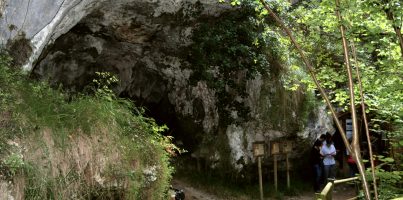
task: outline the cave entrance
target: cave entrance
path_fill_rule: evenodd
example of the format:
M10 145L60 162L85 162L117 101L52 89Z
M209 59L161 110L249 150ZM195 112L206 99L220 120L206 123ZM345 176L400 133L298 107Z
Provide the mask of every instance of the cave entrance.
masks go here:
M173 143L179 147L187 151L192 152L195 150L200 142L199 137L202 133L202 127L196 123L195 123L193 119L188 117L184 117L176 113L174 105L170 103L167 94L163 95L158 102L150 102L145 99L138 98L134 98L129 96L125 92L119 95L121 96L119 97L131 99L135 102L135 105L144 109L144 115L154 119L158 125L166 125L168 129L163 135L173 137Z
M110 72L117 75L120 80L120 84L116 90L119 96L133 100L137 106L144 107L146 116L154 118L159 125L166 124L170 130L163 134L174 136L174 142L183 144L182 148L191 151L197 147L200 139L195 135L201 135L203 128L193 118L184 116L175 110L176 102L172 103L172 98L176 98L177 93L171 91L181 86L182 89L188 86L186 82L178 86L172 82L184 80L188 75L179 76L182 71L177 67L182 65L183 50L189 43L188 33L183 31L189 30L195 24L188 22L188 16L173 16L169 14L150 16L155 10L154 5L146 2L117 3L112 1L105 2L86 16L66 33L58 38L43 51L33 70L33 76L48 80L53 84L57 85L61 84L66 88L73 91L83 91L87 85L91 84L96 72ZM184 10L192 10L198 4L183 3ZM167 98L169 93L171 99Z

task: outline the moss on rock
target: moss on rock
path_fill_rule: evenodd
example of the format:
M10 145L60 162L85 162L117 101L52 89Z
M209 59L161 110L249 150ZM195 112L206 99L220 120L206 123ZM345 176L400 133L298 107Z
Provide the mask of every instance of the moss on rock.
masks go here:
M19 67L26 63L27 62L32 52L32 48L30 44L30 40L26 39L24 31L18 35L12 40L8 41L7 46L7 50L8 48L11 57L13 58L15 66Z

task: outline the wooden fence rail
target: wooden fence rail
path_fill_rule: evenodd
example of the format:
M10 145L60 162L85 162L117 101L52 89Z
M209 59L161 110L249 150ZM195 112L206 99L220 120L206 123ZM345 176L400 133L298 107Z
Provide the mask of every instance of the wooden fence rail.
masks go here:
M349 178L343 179L338 180L330 179L324 188L320 193L316 193L315 195L315 199L318 200L332 200L332 196L334 185L344 183L351 182L359 180L359 178L357 177L353 177ZM354 197L349 200L357 199L357 197Z

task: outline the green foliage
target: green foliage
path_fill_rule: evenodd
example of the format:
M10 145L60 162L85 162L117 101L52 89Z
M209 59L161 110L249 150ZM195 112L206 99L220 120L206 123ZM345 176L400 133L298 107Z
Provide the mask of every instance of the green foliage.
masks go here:
M214 89L218 101L217 106L225 121L231 121L229 112L232 110L237 110L240 117L246 118L249 111L245 105L235 99L243 98L247 96L246 85L247 81L257 76L255 75L269 73L274 76L279 74L280 67L270 65L270 60L278 57L277 46L278 43L275 35L264 26L262 19L258 17L252 7L248 6L243 6L236 12L231 11L224 13L217 19L212 20L206 19L199 24L193 35L193 43L190 48L189 60L194 73L190 79L193 84L201 80L206 81L209 87Z
M343 25L347 26L347 36L349 40L356 42L357 62L353 61L353 66L359 66L362 74L363 88L366 93L366 102L370 111L374 111L379 114L379 118L387 119L393 121L399 120L403 114L402 108L401 72L403 64L396 35L392 27L401 27L402 7L396 0L386 1L372 0L374 1L354 1L342 2L340 9L344 18ZM308 2L303 1L291 6L284 1L269 1L269 5L285 20L286 24L292 27L297 40L316 67L318 79L329 93L332 103L346 109L349 101L347 90L346 72L343 66L344 62L341 42L339 34L339 25L335 15L335 1L331 0ZM304 70L303 64L293 50L289 49L288 51L283 51L283 58L289 66L288 70L293 71L283 78L287 86L294 91L300 84L304 84L313 89L313 85ZM254 5L259 16L267 16L267 11L263 9L258 0L230 1L237 5L241 4ZM281 46L288 45L289 41L284 37L278 37ZM357 103L359 99L357 86L356 88ZM393 19L389 18L387 13L393 14Z
M93 82L95 85L96 90L95 94L99 96L100 97L105 97L109 99L110 101L115 96L113 90L111 89L113 85L117 84L119 82L118 81L117 77L113 75L109 72L96 72L96 76L97 78L93 80Z
M378 183L379 193L378 199L383 200L391 199L399 197L403 195L403 191L402 187L403 183L403 172L401 166L398 165L392 157L386 157L381 155L377 157L378 162L381 162L381 164L377 166L375 172L378 179ZM371 182L372 178L368 168L367 172L367 176Z
M26 199L65 199L65 189L80 184L80 190L69 192L74 192L76 196L68 198L81 199L96 198L101 196L110 197L120 195L121 199L142 199L146 198L159 199L164 199L166 194L173 169L169 164L170 157L165 148L177 148L171 144L171 139L161 135L168 127L160 126L152 119L143 116L143 110L135 107L133 103L115 96L109 86L116 83L117 79L109 73L96 73L99 77L94 83L95 95L91 96L80 94L71 97L59 89L54 89L44 82L36 82L10 68L11 61L7 55L0 54L0 160L0 173L11 180L21 176L26 180L25 195ZM117 163L109 163L103 176L115 181L122 183L121 187L96 187L88 183L83 172L73 167L65 175L52 173L48 171L54 168L58 158L52 157L57 152L66 152L60 155L68 154L70 148L74 148L72 138L79 138L81 133L87 138L98 137L106 137L108 140L98 145L109 145L101 149L106 156L111 152L116 152L123 158ZM25 155L33 152L24 152L22 146L27 144L31 147L31 151L39 151L44 155L33 162ZM54 142L54 147L48 145L43 138L43 131L50 131L50 136ZM152 174L155 178L149 180L146 171L154 166ZM23 141L30 139L22 145L9 141Z
M347 38L350 42L354 41L358 59L352 61L353 67L359 67L361 75L363 90L365 94L365 102L371 117L370 126L372 132L386 135L389 131L397 138L402 138L402 134L398 131L402 121L403 97L400 71L402 70L403 62L398 42L385 10L387 1L343 1L340 10L344 19L341 23L346 27ZM317 72L318 78L329 94L332 102L336 105L347 110L349 102L346 75L343 58L339 55L343 55L337 20L334 13L336 7L333 0L325 0L317 3L303 3L294 10L291 15L295 16L297 30L299 41L310 53L310 58L315 63ZM401 166L394 163L393 154L379 159L384 163L377 167L376 176L380 178L379 189L379 199L389 199L403 192L398 188L402 186L401 177ZM361 100L357 84L355 88L356 103ZM396 13L396 19L400 19L401 13ZM396 9L402 9L399 4Z
M19 170L23 169L24 165L25 165L22 154L18 153L12 153L6 158L5 158L1 165L2 168L5 169L6 169L7 173L5 173L7 177L11 177L15 175ZM4 174L4 170L3 171Z
M379 118L387 119L392 122L402 117L402 110L401 73L403 62L395 34L382 6L388 6L380 1L350 1L343 2L340 9L344 18L343 24L347 27L347 37L350 42L354 41L357 53L357 60L352 61L353 66L360 68L364 92L366 93L366 103L370 111L373 111L379 114ZM298 19L296 26L302 28L297 33L300 39L299 42L311 53L310 58L316 63L319 79L324 87L329 91L333 102L344 108L348 102L345 71L343 64L341 45L337 21L334 14L335 6L333 0L327 0L319 2L306 4L304 3L293 11L291 15ZM356 102L360 100L358 93L358 84L355 89L356 97ZM400 19L401 13L396 13L396 19ZM400 5L395 9L401 9Z
M349 49L355 47L356 57L351 58L353 69L359 67L365 101L370 118L370 127L372 134L382 134L394 147L399 146L403 138L402 128L403 108L402 76L403 64L403 49L400 49L397 30L402 29L403 7L400 0L377 0L363 1L359 0L341 1L341 6L337 9L334 0L324 0L322 1L301 1L292 6L283 5L275 1L266 1L270 7L280 14L285 23L290 26L297 41L305 51L310 61L314 64L317 78L328 94L332 103L336 106L347 111L349 107L349 99L346 72L340 35L339 24L340 22L346 29L346 36L349 43ZM401 180L401 159L398 153L393 153L388 157L379 159L385 164L378 166L377 175L380 179L380 199L388 199L402 193L400 189L402 185ZM309 89L314 89L313 85L304 72L304 67L298 55L290 49L285 58L289 66L289 70L294 71L290 76L285 76L284 81L289 88L295 90L302 84L308 85ZM263 10L259 0L232 1L230 2L238 2L255 5L257 11L261 15L267 16L267 11ZM358 84L356 84L354 91L357 103L361 101L359 93ZM344 20L338 22L335 13L336 9L340 10ZM357 80L356 74L353 81ZM286 41L282 44L290 43Z

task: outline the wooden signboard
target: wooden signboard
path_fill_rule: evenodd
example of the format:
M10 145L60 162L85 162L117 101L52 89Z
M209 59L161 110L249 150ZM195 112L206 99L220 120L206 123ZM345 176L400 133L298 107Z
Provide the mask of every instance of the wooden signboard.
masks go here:
M279 142L271 142L271 153L270 151L271 155L275 155L280 154L280 147Z
M264 156L264 142L254 142L253 145L253 153L255 157Z
M290 141L285 141L283 142L282 143L282 153L290 153L292 151L293 143Z

